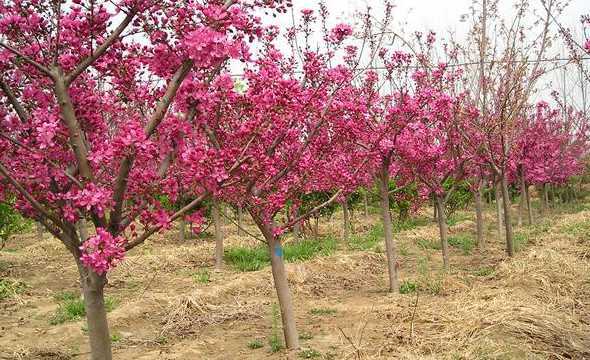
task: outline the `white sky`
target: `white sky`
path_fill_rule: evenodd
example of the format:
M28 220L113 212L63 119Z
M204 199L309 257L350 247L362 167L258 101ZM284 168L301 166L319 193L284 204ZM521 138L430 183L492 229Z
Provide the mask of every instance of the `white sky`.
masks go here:
M471 14L470 6L474 6L474 0L391 0L394 6L392 27L398 32L408 34L418 31L426 32L432 30L437 33L438 38L447 37L450 31L455 39L463 39L472 24L472 19L461 23L462 14ZM377 17L383 13L383 0L324 0L330 12L330 24L343 22L352 24L360 18L354 15L366 9L369 4ZM570 0L568 5L563 14L556 16L561 24L572 29L575 34L581 35L580 14L590 14L590 0ZM566 93L570 93L570 101L580 109L580 82L577 69L570 65L566 74ZM549 93L549 88L563 89L564 71L556 71L544 77L540 82L539 87L546 89L539 94L543 97L547 97ZM305 8L318 9L318 0L293 0L295 15L299 17L301 9ZM506 19L512 19L514 0L500 0L499 7ZM276 22L278 20L283 28L291 26L291 15L287 14L271 21ZM531 16L537 11L541 13L543 9L541 0L530 0L531 6ZM555 45L548 56L561 52L567 54L560 43ZM475 5L480 10L481 4L476 0ZM586 66L590 69L590 61L586 61ZM555 31L556 26L552 25Z

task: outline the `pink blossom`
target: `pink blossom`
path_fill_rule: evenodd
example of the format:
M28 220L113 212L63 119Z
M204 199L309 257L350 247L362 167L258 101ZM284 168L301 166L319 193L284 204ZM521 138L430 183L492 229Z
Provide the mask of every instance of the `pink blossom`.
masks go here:
M103 228L97 228L96 235L87 239L80 247L82 254L80 259L85 266L91 269L99 275L103 274L115 267L118 263L122 261L125 255L125 240L122 236L114 237Z
M350 25L346 24L338 24L331 30L330 35L330 40L336 43L340 43L341 42L347 37L351 35L352 35L353 31L352 27Z

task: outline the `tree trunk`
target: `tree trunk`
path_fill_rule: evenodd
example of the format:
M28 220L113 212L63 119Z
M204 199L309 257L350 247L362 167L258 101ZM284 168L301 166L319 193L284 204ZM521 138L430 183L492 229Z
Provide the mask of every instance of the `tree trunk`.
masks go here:
M477 189L474 193L475 200L476 214L477 241L478 247L480 251L483 251L485 247L484 229L483 216L483 206L482 202L483 192L483 185L481 181L480 181Z
M445 214L444 209L444 199L439 195L435 195L435 199L438 216L438 224L440 236L441 246L443 261L443 266L445 270L449 269L448 243L447 234L447 227Z
M44 239L44 225L39 222L36 223L37 237L39 241L43 241Z
M438 221L437 218L438 213L438 209L436 204L436 200L433 198L432 204L433 206L433 221L436 222Z
M378 180L379 184L380 203L381 207L381 213L384 231L389 279L389 291L395 293L399 293L399 285L397 269L397 258L395 246L393 239L393 226L389 210L389 181L388 164L385 164L382 169Z
M104 304L104 287L107 283L106 274L98 275L93 271L86 268L79 260L80 256L77 252L74 256L79 270L81 288L84 300L87 321L91 352L91 360L112 360L111 341L106 312ZM76 227L79 234L79 238L81 243L85 242L89 237L87 224L86 220L82 218L76 223Z
M543 184L543 197L542 202L544 206L544 210L547 211L549 208L549 197L548 184L544 183L546 184Z
M510 208L511 204L509 196L508 187L508 182L505 173L502 173L501 178L501 185L503 201L504 211L504 220L506 240L507 253L511 258L514 254L513 233L511 219L511 213Z
M242 217L243 219L243 212L242 207L239 206L237 209L237 234L238 236L242 236L243 234L242 227L243 229Z
M497 182L494 189L495 191L496 207L497 215L497 226L498 238L502 238L504 233L503 226L503 218L502 209L503 207L502 202L503 204L502 197L500 188L501 186L501 182Z
M363 191L363 197L364 211L364 215L365 219L368 219L369 217L369 211L368 196L366 191Z
M526 197L527 211L529 225L532 225L534 221L533 216L533 214L531 204L530 192L528 186L525 182Z
M284 337L287 348L292 349L299 349L299 338L296 326L294 307L286 273L283 256L283 250L279 238L274 237L272 225L264 224L261 218L254 214L251 214L268 244L271 258L271 267L275 289L277 294L281 315Z
M314 228L313 233L314 231L314 237L317 238L319 237L319 216L317 216L316 218L315 216Z
M344 242L348 242L350 235L350 227L351 229L350 220L350 214L349 212L347 200L346 199L342 202L343 216L343 240Z
M521 201L521 206L526 206L527 210L527 215L528 225L532 225L532 211L530 205L530 198L528 189L528 185L526 183L524 171L523 169L520 173L520 180L521 196L523 201Z
M185 242L186 238L186 222L184 218L185 217L181 217L179 223L179 241L181 242Z
M221 226L221 210L219 202L217 200L213 200L212 214L214 223L215 239L215 268L220 271L223 267L223 234Z

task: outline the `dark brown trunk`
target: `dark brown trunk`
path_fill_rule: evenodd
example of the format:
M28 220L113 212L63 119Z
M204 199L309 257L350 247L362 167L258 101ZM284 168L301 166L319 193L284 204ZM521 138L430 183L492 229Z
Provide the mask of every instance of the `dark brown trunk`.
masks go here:
M367 220L369 216L369 211L368 196L366 191L363 191L363 195L364 211L364 216Z
M527 186L525 182L526 197L527 211L529 225L532 225L534 222L533 213L531 205L530 190L529 192L528 184Z
M483 216L483 206L482 201L483 193L482 195L483 190L483 186L482 182L479 182L478 190L474 191L476 214L476 220L477 238L477 242L479 250L482 251L485 249L485 244Z
M435 199L438 216L438 224L441 244L441 248L443 260L443 266L445 270L449 270L448 240L447 237L447 229L446 218L444 210L445 205L443 197L439 195L435 195Z
M502 173L501 178L501 187L503 200L504 212L504 221L506 241L506 249L508 256L512 257L514 255L513 232L511 220L511 210L510 208L511 204L509 196L508 187L508 182L505 173Z
M388 164L384 164L378 180L381 210L381 215L383 224L385 241L389 280L389 291L395 293L399 293L399 284L397 268L397 256L395 246L393 239L393 226L389 209L389 181Z
M288 349L299 349L299 338L297 330L293 303L286 272L283 255L283 250L281 244L280 239L273 235L272 225L265 224L257 215L251 214L268 244L271 260L271 267L275 288L277 295L280 309L285 342Z
M432 201L433 211L433 221L436 222L438 221L438 209L436 203L436 201L433 197Z
M217 200L213 200L212 212L214 224L215 240L215 268L220 271L223 267L223 234L221 226L222 225L221 218L221 211L220 204Z
M521 198L521 206L522 208L526 207L527 211L527 216L528 224L531 225L532 223L532 212L530 206L530 199L529 195L528 186L526 183L525 177L524 170L521 170L520 174L520 178Z

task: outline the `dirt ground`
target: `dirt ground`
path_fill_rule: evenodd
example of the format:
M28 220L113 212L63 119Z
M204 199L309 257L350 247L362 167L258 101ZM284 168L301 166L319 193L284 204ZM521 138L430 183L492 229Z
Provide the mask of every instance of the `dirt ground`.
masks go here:
M213 272L213 238L195 238L180 244L174 231L154 237L146 245L133 250L122 264L110 274L106 295L116 300L116 306L108 315L112 333L116 338L113 345L114 359L289 359L307 358L332 359L590 359L590 207L587 203L575 210L555 210L532 226L517 228L517 234L529 240L522 243L515 257L507 259L503 244L494 231L493 208L486 209L487 248L482 254L475 248L467 256L461 248L451 247L451 271L443 274L440 251L420 245L429 240L438 241L435 222L396 234L400 254L401 280L419 287L421 291L395 295L386 292L387 271L382 251L353 251L342 242L334 255L287 265L303 351L288 353L285 349L272 354L268 341L273 332L272 306L276 301L269 267L253 272L239 272L227 265L223 272ZM78 290L77 272L74 263L59 242L48 235L41 241L33 233L16 236L0 254L0 276L25 282L25 291L0 302L0 359L84 359L89 356L84 320L50 326L50 320L58 306L55 293ZM233 225L225 226L226 246L258 243L254 239L237 236ZM473 214L465 211L460 222L450 228L451 234L474 231ZM356 213L356 233L364 231L379 220L376 215L366 218ZM320 232L340 234L340 219L339 214L321 225ZM194 273L209 267L210 282L196 282ZM253 350L247 345L259 339L263 347Z

